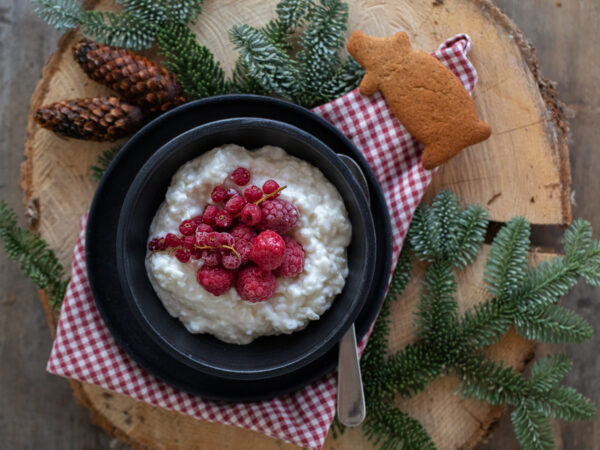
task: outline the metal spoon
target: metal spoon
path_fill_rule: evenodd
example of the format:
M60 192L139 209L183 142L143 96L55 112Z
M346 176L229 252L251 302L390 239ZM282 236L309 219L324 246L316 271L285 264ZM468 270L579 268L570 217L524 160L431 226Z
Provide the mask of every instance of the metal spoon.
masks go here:
M355 328L353 323L349 330L345 333L340 341L339 353L338 370L337 405L337 413L339 421L343 424L350 427L355 427L361 424L365 418L366 412L365 401L358 355ZM351 158L342 154L337 155L351 171L362 188L367 199L368 204L370 205L370 196L367 181L359 165Z

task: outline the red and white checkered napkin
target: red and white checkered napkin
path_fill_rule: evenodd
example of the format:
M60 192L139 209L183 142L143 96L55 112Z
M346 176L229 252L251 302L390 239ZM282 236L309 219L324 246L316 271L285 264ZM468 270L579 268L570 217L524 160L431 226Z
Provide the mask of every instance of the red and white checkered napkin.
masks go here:
M144 371L118 346L103 323L94 303L88 283L84 251L84 233L86 222L85 217L82 221L82 231L75 247L71 279L62 308L56 336L47 369L51 373L94 384L148 403L204 420L247 428L304 447L317 449L321 448L335 414L336 398L335 374L330 374L297 392L262 402L239 404L208 401L173 388ZM392 113L384 99L379 93L369 97L360 96L358 89L313 110L337 127L361 149L377 177L385 195L392 222L394 262L397 259L413 213L431 180L432 172L425 171L420 163L422 148L418 142L409 135ZM470 93L473 89L477 79L476 71L466 56L471 44L469 36L461 34L445 41L434 55L458 76ZM362 349L366 343L366 337L361 344Z

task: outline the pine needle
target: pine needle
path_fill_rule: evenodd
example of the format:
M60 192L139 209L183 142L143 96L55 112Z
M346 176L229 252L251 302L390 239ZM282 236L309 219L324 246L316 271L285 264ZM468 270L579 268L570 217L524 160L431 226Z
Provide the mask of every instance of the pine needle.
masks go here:
M64 280L64 270L55 254L39 236L29 230L20 228L17 223L16 215L4 201L0 201L0 238L3 242L7 255L18 263L24 274L31 278L38 288L47 291L49 296L51 305L56 308L60 306L65 294L68 280Z
M91 179L96 182L100 180L103 176L109 165L121 148L119 145L108 150L103 151L97 158L96 164L90 167L91 173Z

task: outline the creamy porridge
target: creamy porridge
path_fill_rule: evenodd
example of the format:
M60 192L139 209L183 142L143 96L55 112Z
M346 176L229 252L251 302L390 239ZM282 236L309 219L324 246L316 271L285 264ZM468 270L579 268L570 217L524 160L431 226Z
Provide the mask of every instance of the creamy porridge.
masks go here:
M269 146L250 152L237 145L227 145L215 149L183 165L175 174L166 195L153 220L150 229L150 238L177 232L179 224L184 219L200 215L211 201L211 192L214 186L220 184L235 167L242 166L248 169L252 175L251 183L260 186L267 180L273 178L286 187L281 193L281 198L293 202L299 213L298 223L289 233L304 248L304 264L302 272L294 278L277 278L277 286L273 296L266 301L252 303L242 300L234 286L221 295L215 296L203 288L197 281L196 273L203 264L202 260L192 259L184 264L169 253L147 251L146 267L150 280L159 297L170 314L180 319L191 333L209 333L226 342L245 345L260 336L294 332L305 327L312 320L317 320L331 305L336 295L342 291L348 272L346 250L351 238L351 227L343 201L336 189L317 168L288 154L280 148Z

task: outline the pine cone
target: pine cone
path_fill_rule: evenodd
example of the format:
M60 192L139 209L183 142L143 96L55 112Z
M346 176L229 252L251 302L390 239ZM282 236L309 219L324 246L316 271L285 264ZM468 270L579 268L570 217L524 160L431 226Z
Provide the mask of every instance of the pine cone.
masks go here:
M134 132L143 125L144 117L139 107L123 102L118 97L98 97L96 98L85 98L60 101L42 107L36 111L35 120L43 127L65 136L80 139L103 141L113 141Z
M145 57L137 55L127 50L109 46L84 39L76 44L73 49L75 59L90 78L103 84L114 90L127 100L150 112L166 111L185 102L182 89L176 79L176 75L169 72L163 67L152 62Z

